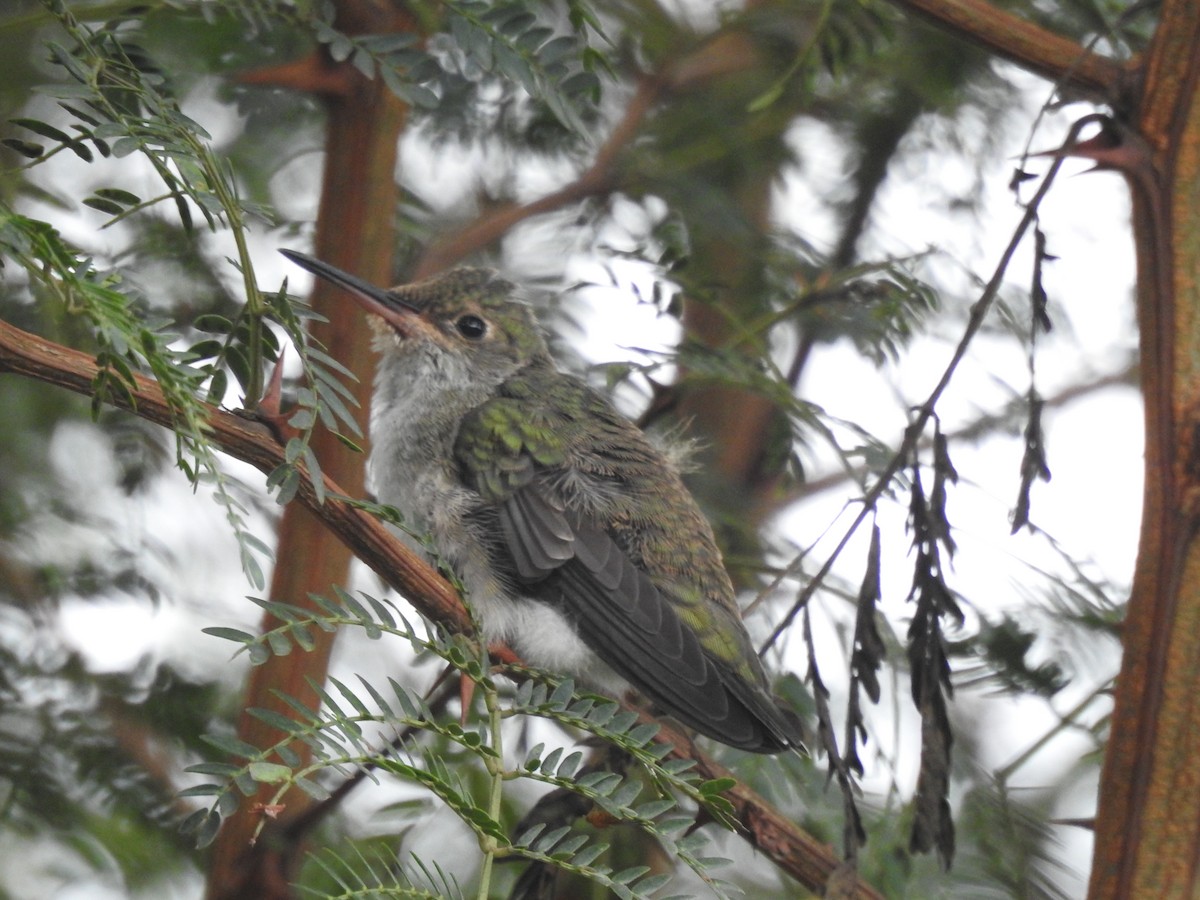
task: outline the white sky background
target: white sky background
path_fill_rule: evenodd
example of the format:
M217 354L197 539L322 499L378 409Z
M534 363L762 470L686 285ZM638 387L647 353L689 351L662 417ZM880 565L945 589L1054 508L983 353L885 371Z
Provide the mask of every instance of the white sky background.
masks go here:
M180 595L153 609L138 601L68 605L65 630L99 670L125 669L146 652L187 670L239 679L242 665L228 667L229 643L198 634L203 625L252 625L259 616L242 597L251 591L240 576L236 549L216 504L197 502L181 478L158 483L134 522L113 523L117 529L171 546L179 566ZM1136 339L1132 304L1133 256L1126 189L1112 174L1067 175L1087 167L1069 163L1042 209L1049 252L1061 258L1044 269L1055 332L1043 339L1037 363L1039 389L1044 397L1092 372L1101 376L1117 368ZM1142 429L1140 400L1133 390L1116 387L1045 413L1051 483L1034 487L1033 520L1117 586L1129 583L1140 521ZM979 177L972 161L952 154L914 156L894 169L881 194L862 251L867 258L939 248L925 275L962 282L962 270L988 277L1021 214L1007 189L1013 163L1027 141L1029 124L1048 91L1046 83L1011 70L1006 73L1026 87L1027 107L1011 115L1002 137L1009 160L993 161ZM950 492L950 516L960 547L951 582L981 613L1030 608L1022 586L1038 583L1022 559L1061 573L1062 566L1040 538L1007 535L1018 482L1021 442L1018 434L951 449L962 482ZM896 366L877 371L848 345L816 354L800 388L804 398L897 444L906 407L922 402L937 381L961 330L961 319L941 320L936 337L922 338ZM1026 390L1025 349L1009 337L982 334L939 408L947 432ZM677 328L620 288L587 293L586 330L573 345L587 360L607 362L627 356L627 347L671 343ZM815 126L798 126L794 133L797 150L814 180L784 184L778 199L778 220L821 246L831 235L828 210L806 185L833 183L842 169L837 146ZM1001 765L1026 749L1054 723L1050 709L1037 702L1020 703L964 690L955 705L956 714L988 718L984 763ZM429 153L411 136L404 144L403 172L424 192L454 200L471 192L474 176L463 174L479 161L468 154ZM842 507L853 492L848 488L817 496L781 519L782 534L802 547L817 541L814 566L822 562L849 520ZM885 608L895 623L904 623L910 574L902 508L883 509ZM301 219L315 216L320 157L303 153L276 179L281 212ZM950 219L928 200L971 185L977 176L986 184L985 203L976 223ZM298 293L308 279L277 256L274 234L253 235L262 286L271 290L285 273ZM1013 779L1025 787L1053 781L1081 746L1068 741L1058 744ZM67 478L83 454L103 461L104 449L85 446L89 438L65 428L51 447L51 460ZM221 140L237 127L228 109L200 91L185 110ZM1059 712L1072 706L1116 665L1112 648L1097 648L1096 665L1052 702ZM844 636L826 631L822 674L835 690L844 682ZM1078 108L1044 119L1033 149L1051 149L1061 141ZM1060 829L1069 862L1085 878L1091 838L1079 830ZM569 177L566 170L519 172L522 190L534 197ZM64 153L61 166L90 183L110 183L109 161L84 168ZM1031 236L1009 271L1014 293L1028 292ZM513 259L526 258L547 235L534 223L516 233ZM84 211L66 236L94 245L101 214ZM853 543L836 571L853 585L860 579L865 550ZM1088 816L1094 811L1094 785L1086 784L1063 816ZM901 747L895 764L901 783L911 785L917 765L912 747ZM569 275L604 283L608 277L593 263L576 255ZM650 281L633 266L617 270L649 295ZM1058 651L1051 628L1035 652L1052 659ZM797 642L787 661L799 675L807 668ZM885 787L885 766L868 777L868 787ZM832 457L805 461L816 476ZM128 187L128 160L122 160L120 184ZM847 612L823 600L822 606L843 619ZM262 483L257 473L241 468L249 484ZM1074 881L1067 892L1079 893L1084 882ZM1033 162L1029 168L1042 173L1048 164Z

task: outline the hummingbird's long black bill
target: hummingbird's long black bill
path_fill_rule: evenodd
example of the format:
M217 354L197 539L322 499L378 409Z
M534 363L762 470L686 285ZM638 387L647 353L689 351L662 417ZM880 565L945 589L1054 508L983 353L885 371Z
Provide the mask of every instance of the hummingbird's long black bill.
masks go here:
M311 256L288 249L279 249L280 253L300 267L346 290L369 312L379 316L395 326L403 329L414 313L419 313L420 309L389 290L377 287L360 278Z

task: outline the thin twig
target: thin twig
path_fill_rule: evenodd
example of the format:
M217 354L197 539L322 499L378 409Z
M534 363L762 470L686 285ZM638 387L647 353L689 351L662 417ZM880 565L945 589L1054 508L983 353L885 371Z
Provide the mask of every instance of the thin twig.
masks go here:
M807 498L838 487L852 480L858 480L869 474L871 468L864 464L838 470L810 478L774 498L762 507L765 515L771 515ZM1053 395L1043 398L1043 409L1053 409L1066 406L1080 399L1109 388L1123 386L1136 388L1139 365L1134 360L1117 370L1085 382L1069 385ZM1016 396L998 411L981 414L978 418L953 431L944 433L950 444L976 442L1010 424L1019 409L1024 409L1027 402L1027 396ZM917 449L923 449L930 443L923 439Z

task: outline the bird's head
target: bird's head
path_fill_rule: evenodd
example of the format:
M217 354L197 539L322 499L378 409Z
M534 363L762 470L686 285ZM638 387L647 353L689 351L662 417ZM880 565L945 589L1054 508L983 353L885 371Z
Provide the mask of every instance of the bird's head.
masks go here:
M370 315L377 335L375 346L385 357L421 354L442 370L461 372L474 381L496 384L548 351L531 308L515 296L515 286L490 269L460 267L422 281L386 289L378 287L315 258L289 250L281 251L287 258L303 268L347 290Z

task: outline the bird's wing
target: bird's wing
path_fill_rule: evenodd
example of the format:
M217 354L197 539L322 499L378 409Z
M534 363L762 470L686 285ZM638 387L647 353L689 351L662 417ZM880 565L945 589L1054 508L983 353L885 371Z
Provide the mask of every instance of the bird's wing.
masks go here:
M464 420L455 452L468 480L498 511L502 543L513 577L537 597L562 609L573 619L584 642L615 671L686 724L738 748L774 751L795 742L791 728L764 690L750 684L705 651L695 631L680 616L676 608L600 523L567 503L555 476L565 461L565 448L555 437L563 432L524 404L505 398L493 399Z

